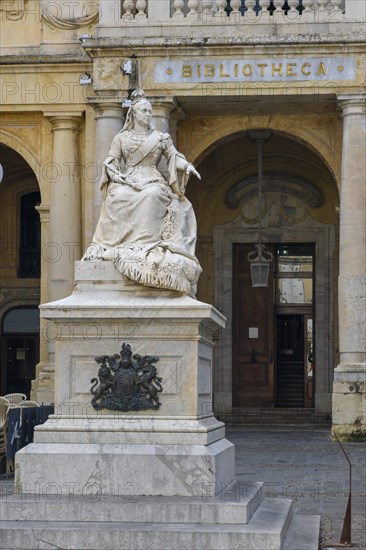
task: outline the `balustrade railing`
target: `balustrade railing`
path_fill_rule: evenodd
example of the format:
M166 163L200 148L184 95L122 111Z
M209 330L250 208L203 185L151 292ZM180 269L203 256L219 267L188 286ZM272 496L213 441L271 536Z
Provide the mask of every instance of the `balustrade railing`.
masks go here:
M364 0L102 0L100 23L118 23L122 21L127 24L163 22L172 22L185 24L193 22L210 24L273 23L326 22L341 21L349 19L365 21L364 10L361 5Z

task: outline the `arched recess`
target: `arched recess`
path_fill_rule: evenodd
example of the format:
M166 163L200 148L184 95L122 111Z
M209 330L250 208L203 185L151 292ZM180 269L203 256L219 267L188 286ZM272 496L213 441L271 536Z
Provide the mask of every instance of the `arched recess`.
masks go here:
M287 243L310 243L315 249L315 273L314 307L317 338L319 342L317 352L317 385L314 405L318 413L324 415L330 412L332 369L336 361L337 318L336 287L338 256L338 219L339 193L334 174L314 148L305 145L298 139L290 139L289 134L282 132L273 132L272 141L266 144L264 149L263 172L269 176L264 180L263 208L261 213L264 241L273 245ZM195 210L198 224L198 239L197 254L204 270L199 283L198 299L214 304L228 319L226 329L221 333L216 346L215 387L215 410L218 415L232 411L232 342L234 326L236 321L233 317L233 246L238 243L250 245L258 242L259 208L255 188L257 173L257 156L256 145L250 141L245 132L241 131L218 140L196 166L202 177L202 182L188 185L187 195ZM301 178L295 171L299 165L302 170Z
M338 188L340 188L342 145L341 141L342 137L341 131L332 131L324 125L314 125L314 127L308 127L299 123L295 125L291 118L280 116L263 117L240 116L236 117L224 117L219 126L215 128L216 118L212 117L208 124L199 135L204 136L194 140L187 154L188 159L197 164L201 163L217 146L222 141L235 140L237 136L244 134L249 130L260 129L271 129L274 134L281 135L291 140L297 141L317 155L332 174ZM258 123L258 118L264 118L263 123Z
M38 177L39 171L38 161L26 146L19 143L16 138L6 136L0 146L0 161L3 168L3 178L0 184L0 235L2 259L0 267L0 309L1 331L3 327L3 321L8 311L18 308L20 312L30 308L37 310L40 300L40 275L39 271L40 257L40 220L38 214L34 209L35 205L40 203L40 190ZM30 346L20 345L20 341L31 340L32 354L32 370L39 357L39 335L34 333L30 336L24 336L19 332L13 335L0 332L1 354L0 377L6 390L10 390L7 383L8 351L12 346L13 360L17 353L16 349L25 349ZM29 395L30 381L26 380L25 386ZM4 139L4 131L0 137ZM24 353L19 351L19 357Z
M9 148L13 150L20 155L29 166L33 172L37 180L40 190L42 197L41 180L40 174L41 170L41 165L39 159L35 155L30 146L27 145L24 141L10 133L0 128L0 145L4 145Z

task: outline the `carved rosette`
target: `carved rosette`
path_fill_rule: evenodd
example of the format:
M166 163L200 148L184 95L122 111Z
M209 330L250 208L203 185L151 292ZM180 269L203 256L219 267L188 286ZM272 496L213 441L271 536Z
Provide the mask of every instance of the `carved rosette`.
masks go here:
M26 0L0 0L0 11L3 11L5 14L5 19L16 21L22 18L25 12L26 4Z
M80 0L77 2L63 2L57 3L53 0L41 0L41 14L43 19L49 24L54 27L64 29L77 29L97 22L99 15L99 0Z

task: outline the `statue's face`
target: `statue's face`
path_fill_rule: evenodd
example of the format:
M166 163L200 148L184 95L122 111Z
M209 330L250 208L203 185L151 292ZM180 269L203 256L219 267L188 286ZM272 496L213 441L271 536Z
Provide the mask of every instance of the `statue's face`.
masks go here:
M152 108L151 104L147 101L141 101L134 106L133 111L134 120L144 127L148 127L151 121L152 115Z

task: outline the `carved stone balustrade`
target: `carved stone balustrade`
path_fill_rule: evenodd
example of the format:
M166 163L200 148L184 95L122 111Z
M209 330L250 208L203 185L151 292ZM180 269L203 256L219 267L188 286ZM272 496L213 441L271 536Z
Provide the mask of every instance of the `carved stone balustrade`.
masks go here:
M102 0L100 24L120 24L127 25L139 23L150 23L157 22L187 24L194 22L212 25L216 24L221 25L268 23L284 24L305 22L314 23L322 23L341 22L347 20L366 21L366 13L364 0L287 0L224 0L122 0Z

